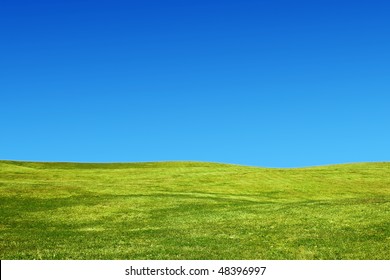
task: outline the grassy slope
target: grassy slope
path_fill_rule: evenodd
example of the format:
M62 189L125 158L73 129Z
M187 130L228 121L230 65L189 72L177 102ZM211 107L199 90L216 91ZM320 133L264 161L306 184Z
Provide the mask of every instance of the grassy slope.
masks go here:
M390 259L390 163L373 163L341 165L296 169L270 169L207 163L176 162L168 163L96 164L42 163L0 161L0 259Z

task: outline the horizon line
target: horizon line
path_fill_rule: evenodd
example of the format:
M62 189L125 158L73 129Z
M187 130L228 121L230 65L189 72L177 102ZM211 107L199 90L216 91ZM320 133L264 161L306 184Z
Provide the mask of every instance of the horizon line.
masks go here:
M205 163L212 164L231 165L247 167L263 168L278 169L295 169L302 168L321 167L343 165L364 164L385 163L390 163L390 161L360 161L354 162L332 163L326 164L310 165L290 167L261 166L233 163L222 162L212 161L184 160L168 160L146 161L103 161L99 162L93 161L52 161L30 160L0 159L0 163L3 162L13 162L36 163L52 163L75 164L131 164L154 163Z

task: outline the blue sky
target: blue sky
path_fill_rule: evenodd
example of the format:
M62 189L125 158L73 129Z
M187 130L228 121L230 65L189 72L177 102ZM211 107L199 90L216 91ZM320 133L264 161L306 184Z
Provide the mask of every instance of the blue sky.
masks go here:
M390 2L386 1L200 1L30 1L4 0L0 6L0 159L51 161L114 162L184 160L220 162L273 167L293 167L363 161L390 161Z

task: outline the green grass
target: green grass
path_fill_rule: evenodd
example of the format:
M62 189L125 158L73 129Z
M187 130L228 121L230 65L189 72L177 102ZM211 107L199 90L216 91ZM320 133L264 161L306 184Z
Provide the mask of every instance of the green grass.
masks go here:
M365 163L293 169L272 169L210 163L181 162L104 164L48 163L0 161L0 259L386 259L390 259L390 163Z

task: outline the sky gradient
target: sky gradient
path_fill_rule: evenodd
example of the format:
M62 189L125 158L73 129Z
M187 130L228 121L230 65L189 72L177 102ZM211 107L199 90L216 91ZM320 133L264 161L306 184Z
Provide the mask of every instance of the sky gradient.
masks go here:
M120 1L15 1L4 0L0 6L0 159L44 161L119 162L184 160L220 162L271 167L295 167L339 163L390 160L390 1Z

